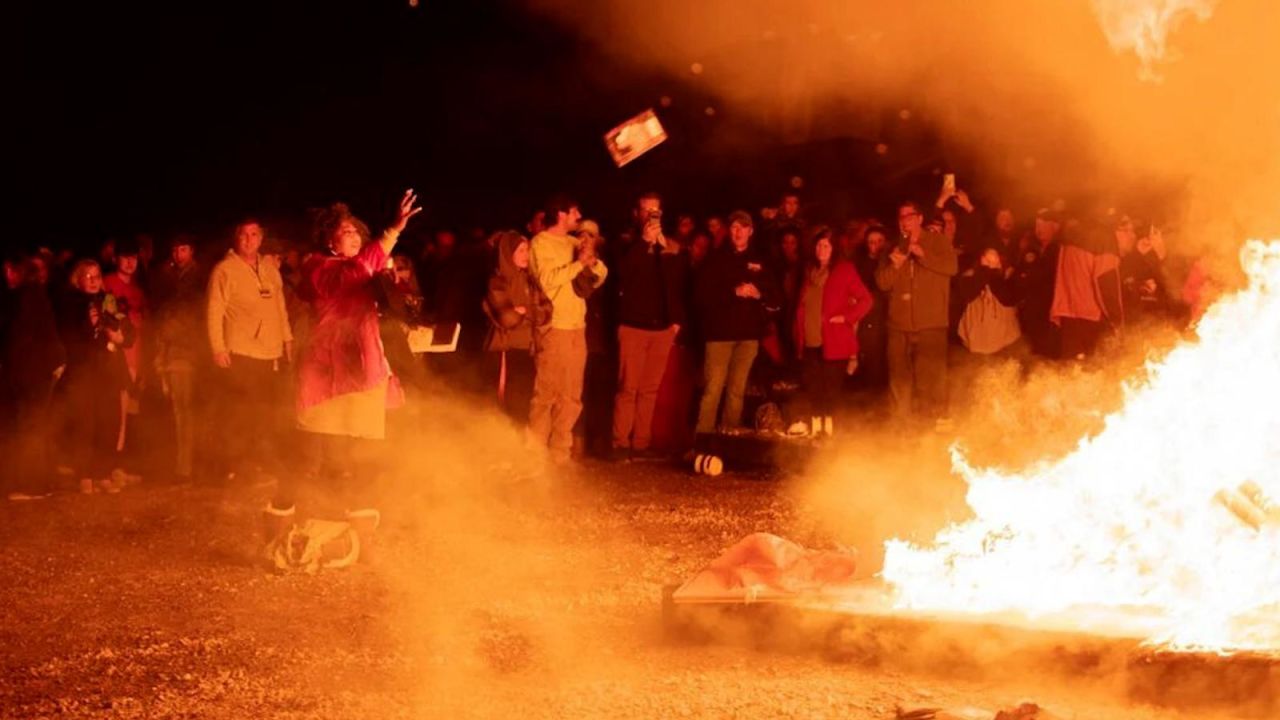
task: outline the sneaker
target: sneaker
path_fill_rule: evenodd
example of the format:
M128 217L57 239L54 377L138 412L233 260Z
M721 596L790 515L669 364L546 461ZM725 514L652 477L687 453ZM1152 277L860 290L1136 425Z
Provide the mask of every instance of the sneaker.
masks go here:
M795 421L789 426L787 433L789 436L796 437L801 437L809 435L809 426L803 421Z

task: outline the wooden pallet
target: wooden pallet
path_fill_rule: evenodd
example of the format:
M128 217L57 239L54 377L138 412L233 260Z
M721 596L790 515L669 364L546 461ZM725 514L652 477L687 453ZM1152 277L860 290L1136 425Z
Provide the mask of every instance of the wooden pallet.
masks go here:
M1243 717L1276 717L1280 709L1280 655L1254 654L1223 655L1161 651L1145 646L1139 639L1062 630L1047 630L979 619L902 614L875 609L837 609L797 598L768 598L747 603L740 599L679 602L675 595L678 585L663 589L663 623L670 642L728 644L758 651L816 654L834 662L967 679L1036 672L1072 683L1086 683L1115 691L1140 702L1184 708L1225 708Z

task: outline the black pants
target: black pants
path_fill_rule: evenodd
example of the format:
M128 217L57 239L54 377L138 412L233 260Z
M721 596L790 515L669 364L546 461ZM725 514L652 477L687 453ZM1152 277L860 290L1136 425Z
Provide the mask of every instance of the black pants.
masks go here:
M388 450L387 441L298 431L297 444L300 449L300 466L296 472L282 473L278 479L277 490L270 503L275 509L285 510L295 505L298 492L303 483L313 483L330 491L344 503L348 511L373 507L376 484L384 465L383 459Z
M505 414L519 427L524 427L528 423L535 376L535 366L532 354L526 350L515 349L502 352L490 352L485 354L487 368L486 375L491 381L489 385L493 397L497 399L504 355L506 366L505 390L499 404Z
M888 388L887 328L882 319L870 323L864 319L858 330L859 354L859 366L854 376L853 386L866 391L882 391Z
M1103 328L1102 322L1068 317L1062 317L1061 322L1061 358L1066 359L1082 359L1093 354L1102 334Z
M279 384L281 375L276 368L276 361L233 355L230 368L219 370L223 397L219 398L224 453L223 462L225 472L245 473L251 469L255 462L274 474L281 474L282 464L278 455L279 445L278 403L280 398Z
M95 368L86 368L63 379L67 387L61 398L62 417L65 423L66 455L78 478L105 479L119 463L119 443L122 421L122 389L107 372L95 372Z
M15 388L6 393L7 398L2 410L5 414L2 433L4 456L8 470L0 475L7 476L9 489L19 489L31 492L42 492L49 489L50 471L49 439L52 378L45 381Z
M582 437L584 450L589 454L600 456L606 454L612 446L613 405L617 389L618 363L615 357L605 352L589 352L585 366L582 398L583 410L577 421L574 433Z
M829 416L834 414L837 396L840 391L847 366L847 361L828 361L823 356L823 347L805 348L803 356L802 377L804 391L811 415Z
M937 420L948 415L947 355L948 347L946 327L911 332L890 328L888 339L888 356L891 392L895 416L901 420L909 419L914 413L929 420Z

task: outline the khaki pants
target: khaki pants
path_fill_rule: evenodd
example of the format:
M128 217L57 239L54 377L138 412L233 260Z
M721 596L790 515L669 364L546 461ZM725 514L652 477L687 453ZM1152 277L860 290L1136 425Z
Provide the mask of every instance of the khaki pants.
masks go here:
M947 356L947 330L943 328L908 332L890 328L888 332L888 360L891 392L895 416L900 420L909 419L916 412L933 421L948 415Z
M710 433L716 430L715 418L722 394L726 397L719 425L722 430L730 430L740 427L746 385L752 365L758 352L759 342L755 340L745 341L707 341L704 362L704 375L705 385L700 405L696 433Z
M572 429L582 409L581 397L586 359L585 329L568 330L552 328L540 335L535 359L536 372L530 409L528 435L531 442L540 447L548 447L556 459L567 459L572 445Z
M621 325L618 330L619 346L619 362L618 389L615 398L613 418L613 447L647 450L651 443L654 409L675 334L670 329L658 330L645 330Z

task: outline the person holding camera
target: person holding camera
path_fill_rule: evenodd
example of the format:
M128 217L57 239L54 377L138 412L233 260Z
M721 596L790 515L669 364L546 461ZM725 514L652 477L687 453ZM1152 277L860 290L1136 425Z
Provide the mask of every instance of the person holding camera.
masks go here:
M665 238L661 224L661 197L652 191L640 196L632 212L637 230L618 252L617 266L619 293L618 317L619 367L617 392L614 402L612 447L615 456L649 454L655 406L670 352L680 328L685 322L684 297L688 262L676 242Z
M882 260L876 272L877 285L888 294L888 358L891 394L895 417L903 422L918 413L934 421L937 429L948 430L947 339L951 280L958 268L956 250L944 235L923 230L924 214L919 204L913 201L905 201L898 206L899 242Z

